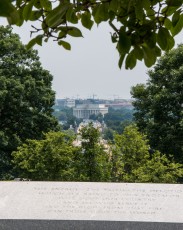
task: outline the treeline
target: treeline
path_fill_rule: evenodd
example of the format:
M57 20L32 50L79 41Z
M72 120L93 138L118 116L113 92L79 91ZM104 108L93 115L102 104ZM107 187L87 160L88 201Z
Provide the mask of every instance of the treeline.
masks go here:
M150 153L150 147L147 138L138 131L137 127L133 125L126 127L122 135L116 134L114 144L108 145L102 143L100 137L99 131L90 123L88 126L82 128L79 136L74 137L69 135L64 132L51 132L46 134L44 140L28 140L26 143L19 147L17 151L13 152L13 156L14 172L17 176L33 180L64 181L85 181L130 182L176 183L183 175L182 165L169 160L166 156L161 154L159 151L155 151L152 156ZM81 140L79 147L78 145L78 140Z
M35 139L40 140L44 137L44 133L51 131L59 131L60 129L58 122L52 114L53 110L52 107L54 104L55 94L51 87L53 77L47 70L43 69L36 50L27 50L25 46L21 43L18 35L12 33L12 28L0 26L0 179L14 179L12 160L12 152L17 149L17 147L23 144L28 139Z
M158 63L148 72L149 78L147 84L139 84L133 87L131 92L132 96L135 100L133 104L135 108L134 119L140 131L146 134L149 140L150 145L152 149L159 150L163 153L167 154L168 157L173 156L176 161L183 164L183 47L181 44L178 48L166 53L163 57L159 59Z

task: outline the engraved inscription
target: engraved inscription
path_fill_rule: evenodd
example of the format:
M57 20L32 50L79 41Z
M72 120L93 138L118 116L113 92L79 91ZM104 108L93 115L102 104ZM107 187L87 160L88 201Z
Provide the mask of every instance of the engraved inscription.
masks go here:
M109 214L108 215L118 214L123 215L152 215L157 214L161 212L165 203L167 199L176 199L183 194L183 190L177 189L171 189L167 190L161 189L147 189L114 188L116 189L108 188L94 188L90 187L81 188L61 187L54 187L50 188L46 187L34 187L34 191L36 191L37 196L44 197L54 196L54 201L50 204L45 204L45 208L47 209L49 213L69 215L76 214L84 214L87 212L90 216L98 214L103 215ZM162 202L156 202L158 198Z
M0 191L0 219L35 219L40 220L44 219L55 220L92 220L115 221L135 221L160 222L183 223L183 206L181 205L183 202L183 185L179 184L144 184L138 183L134 184L122 183L92 183L88 182L84 183L76 182L1 182Z

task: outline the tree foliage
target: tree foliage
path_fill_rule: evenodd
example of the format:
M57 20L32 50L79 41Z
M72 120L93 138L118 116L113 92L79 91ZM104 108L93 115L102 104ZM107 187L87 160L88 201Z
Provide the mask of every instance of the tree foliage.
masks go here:
M96 114L91 114L89 118L90 119L96 121L100 121L98 122L102 123L104 119L104 116L100 113Z
M18 177L22 177L34 180L45 180L68 181L110 181L110 172L109 155L104 151L104 147L99 142L99 134L98 130L91 125L87 126L89 127L84 127L81 132L81 137L82 139L80 147L75 147L73 141L75 136L69 134L65 132L50 132L46 134L43 140L27 140L27 142L18 148L18 150L13 152L13 157L14 169Z
M77 128L75 127L77 126L81 123L82 119L77 118L74 116L73 115L73 108L65 107L63 107L57 106L58 109L59 110L55 109L56 106L52 107L54 108L54 110L53 114L59 121L65 123L62 126L62 127L64 130L68 130L72 125L73 128Z
M89 124L89 125L82 128L80 132L81 138L81 146L80 153L79 168L78 175L79 173L81 179L85 181L109 181L110 179L110 172L109 155L105 150L103 144L100 143L100 135L99 130L93 127L92 123Z
M52 115L52 107L54 103L54 93L51 88L52 75L47 71L43 69L36 51L30 50L28 51L20 41L18 35L12 33L11 28L0 27L0 122L0 178L5 177L3 176L11 167L11 152L15 150L18 146L28 138L31 139L41 139L43 136L43 132L47 132L51 130L58 130L58 124L56 120Z
M141 134L138 130L136 126L128 126L122 135L116 135L115 140L115 147L113 151L112 158L112 180L120 182L142 182L147 183L145 182L162 183L176 183L183 175L183 165L178 163L174 163L173 159L169 160L165 155L162 155L159 151L155 151L152 157L149 152L150 148L148 141L145 135Z
M17 0L12 2L11 0L4 1L0 0L0 15L8 18L9 23L21 26L26 21L38 21L42 22L39 28L35 28L35 32L39 34L29 42L28 47L30 47L36 44L42 45L42 40L46 41L50 38L53 38L57 40L58 44L70 51L71 45L64 39L68 36L77 37L82 37L82 33L76 25L80 22L82 26L90 30L94 23L99 24L103 22L108 22L112 29L111 38L119 53L119 65L120 69L125 59L125 69L131 69L135 67L137 60L144 60L147 67L152 66L160 55L162 50L169 51L174 45L174 36L182 30L183 24L182 0L72 0L55 1L45 0Z
M133 111L134 110L123 107L125 108L117 109L109 108L109 109L108 113L104 115L104 120L108 128L113 129L111 130L118 132L116 133L122 134L122 131L123 133L125 127L131 123L132 123L133 115Z
M77 181L102 181L125 182L143 182L166 183L176 183L183 175L183 164L174 163L172 159L170 160L164 155L157 151L151 156L149 152L150 147L145 135L141 134L138 130L136 126L128 126L122 135L116 135L114 143L110 151L104 151L104 146L99 140L99 131L90 125L82 129L82 143L80 147L74 147L74 137L62 132L51 132L45 135L44 140L29 140L15 151L13 154L13 162L15 166L16 176L36 180Z
M150 145L155 149L157 149L164 153L173 155L176 161L183 162L183 47L182 45L173 50L162 57L152 70L149 71L149 79L146 85L141 84L136 86L132 88L132 95L135 99L134 106L136 111L134 114L135 120L140 130L146 133L150 141Z
M32 180L65 181L70 181L75 179L74 162L74 153L75 149L72 144L73 138L67 135L62 132L48 132L43 140L29 140L24 144L15 152L13 152L13 162L15 166L15 171L19 177L28 178Z

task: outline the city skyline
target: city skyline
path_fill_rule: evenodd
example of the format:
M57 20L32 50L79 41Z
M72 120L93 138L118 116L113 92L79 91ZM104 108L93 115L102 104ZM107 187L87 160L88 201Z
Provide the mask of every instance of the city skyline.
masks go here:
M92 95L88 95L88 96L76 94L77 95L70 95L62 96L61 94L60 98L57 94L56 97L56 99L73 99L78 100L76 99L80 100L93 99L99 100L97 99L102 100L111 100L120 99L129 100L134 99L130 97L128 98L126 97L125 99L123 96L117 95L111 95L113 94L109 95L100 96L96 94L95 95L94 99Z

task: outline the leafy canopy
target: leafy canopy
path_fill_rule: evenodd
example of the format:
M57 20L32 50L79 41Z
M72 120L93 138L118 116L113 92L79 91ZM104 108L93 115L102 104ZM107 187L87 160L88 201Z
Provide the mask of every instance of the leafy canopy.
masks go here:
M40 21L40 27L34 30L39 34L29 42L28 46L29 48L36 44L42 45L43 40L47 42L49 38L53 38L63 47L68 50L72 49L70 45L66 40L66 36L78 37L82 37L82 33L76 25L80 22L82 26L90 30L95 22L98 25L103 22L108 22L112 29L111 38L119 53L119 67L121 68L124 61L125 61L125 69L131 69L135 67L137 60L144 61L146 66L149 67L153 65L156 61L157 57L161 56L161 52L170 50L174 45L174 36L178 34L183 28L183 21L182 0L61 0L52 1L48 0L17 0L12 2L11 0L0 0L0 15L6 17L10 24L14 24L21 26L26 21Z
M113 181L124 182L141 182L148 183L146 182L161 183L176 183L178 179L183 176L183 164L175 163L172 159L170 160L164 155L162 155L159 151L155 151L151 156L149 152L150 148L148 141L145 135L141 134L138 130L136 126L131 125L131 126L126 127L122 135L116 135L115 140L115 147L113 151L112 158L112 163L113 167L112 174Z
M104 146L99 140L99 132L91 125L82 129L81 147L74 146L74 136L61 132L50 132L46 134L43 140L29 140L21 146L13 154L13 162L18 176L35 180L88 181L102 181L125 182L144 182L167 183L176 183L179 178L183 176L183 165L176 163L172 160L168 160L166 156L157 151L151 156L149 152L149 146L145 135L141 134L138 130L136 126L130 126L126 127L124 133L115 137L115 142L111 149L107 151L104 151Z
M163 153L174 156L175 160L182 163L183 161L183 47L182 45L177 48L166 54L162 57L151 71L149 71L149 79L147 85L140 84L132 88L132 95L135 100L134 103L135 111L134 115L136 123L141 131L146 133L150 141L150 145L155 149L159 150Z
M73 139L74 141L75 136L71 135L67 132L50 132L46 134L43 140L27 140L22 146L18 147L18 150L13 152L13 159L14 169L18 176L19 177L28 178L34 180L45 180L68 181L109 181L110 177L109 158L108 154L105 152L103 146L99 142L99 132L91 125L82 129L81 134L82 138L80 147L74 145Z
M13 152L13 162L15 166L14 168L18 174L19 177L28 178L34 180L54 180L59 181L57 180L67 181L74 180L74 153L75 149L72 144L73 138L62 132L50 132L45 135L44 140L29 140L21 146L20 146L16 152Z
M0 27L0 122L0 179L4 178L4 176L11 168L11 152L14 150L27 139L41 139L43 136L43 132L47 132L51 130L58 130L58 123L52 114L52 107L54 103L55 95L51 88L52 76L47 70L43 69L36 51L32 50L27 50L23 44L21 43L17 34L13 34L10 27Z
M109 181L110 177L110 170L109 155L105 150L104 146L100 141L100 133L98 129L94 127L92 123L89 124L89 125L82 128L80 132L81 138L81 145L79 161L79 168L78 173L82 179L82 180L87 181Z

